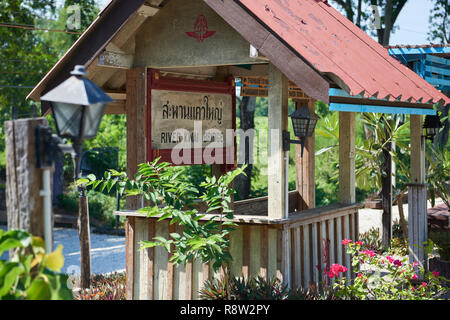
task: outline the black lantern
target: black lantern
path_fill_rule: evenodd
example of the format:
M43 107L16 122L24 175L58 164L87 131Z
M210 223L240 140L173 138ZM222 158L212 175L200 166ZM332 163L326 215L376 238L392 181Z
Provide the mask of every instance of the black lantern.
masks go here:
M57 132L60 137L73 139L74 148L77 155L75 172L77 179L79 173L80 165L79 161L81 150L82 141L85 139L95 138L103 115L106 103L114 101L91 81L83 76L87 74L84 66L77 65L71 73L71 77L49 92L40 98L43 101L49 101L56 126Z
M426 115L424 122L423 128L425 129L425 138L430 140L433 141L434 137L434 136L438 134L439 130L442 126L440 119L438 115Z
M77 65L71 73L71 77L43 96L41 100L50 102L53 115L59 136L76 140L90 139L95 137L101 121L106 103L114 101L91 81L83 76L87 74L83 66Z
M290 140L290 135L288 131L283 131L283 151L289 151L290 147L290 143L301 144L301 157L303 156L304 142L307 137L311 137L314 132L315 127L317 123L318 117L313 111L312 115L307 106L304 105L295 111L290 115L292 122L294 133L296 137L300 138L300 140Z

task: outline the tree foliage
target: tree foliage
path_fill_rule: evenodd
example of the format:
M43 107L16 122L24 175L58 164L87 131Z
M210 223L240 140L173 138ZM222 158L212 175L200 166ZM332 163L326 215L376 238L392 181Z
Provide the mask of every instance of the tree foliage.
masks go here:
M434 0L435 5L431 12L429 19L429 25L428 40L433 41L438 41L442 44L450 44L450 28L449 24L450 4L449 0Z

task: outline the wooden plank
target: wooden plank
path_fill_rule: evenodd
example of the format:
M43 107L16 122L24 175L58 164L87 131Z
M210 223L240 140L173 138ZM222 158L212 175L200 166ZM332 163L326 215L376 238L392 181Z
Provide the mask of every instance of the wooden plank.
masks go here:
M276 218L281 219L287 217L287 178L286 169L288 156L288 152L283 152L282 137L282 131L288 130L288 106L287 89L288 79L274 66L269 63L269 137L268 160L268 214L269 218Z
M238 276L242 274L243 260L243 226L237 226L235 230L230 234L230 246L229 250L231 255L233 259L231 263L231 267L230 268L231 274Z
M243 248L242 253L242 276L247 279L250 275L250 261L251 263L250 255L251 243L250 239L251 235L251 231L250 226L244 224L243 229L243 240L242 244Z
M134 268L135 242L134 233L135 221L135 217L128 217L126 223L126 229L125 227L126 233L126 294L127 300L134 300L134 281L135 283L134 274Z
M148 293L149 289L149 272L148 274L150 260L148 254L148 250L140 250L137 248L135 248L134 269L134 298L138 300L144 300L149 299ZM144 218L135 218L134 238L135 246L139 247L139 242L149 240L149 229L148 225L149 221Z
M173 300L174 296L174 278L175 268L173 262L170 261L171 256L172 258L172 254L173 253L169 254L169 259L167 267L167 279L168 283L167 284L167 300ZM174 224L170 224L169 220L168 222L167 220L168 227L168 231L167 238L170 238L170 233L175 233L176 231L176 225ZM174 245L172 243L171 247L171 251L172 253L174 249Z
M302 284L301 280L302 268L300 241L300 228L302 227L297 227L299 228L292 229L294 233L294 244L291 249L291 250L295 252L295 257L294 255L293 261L295 261L295 266L294 271L292 276L296 279L292 282L294 283L294 287L300 287Z
M283 234L282 230L277 230L277 235L276 233L277 239L277 251L276 249L277 257L277 268L276 277L282 281L284 281L283 262Z
M355 195L355 184L356 186L355 177L355 113L343 112L339 112L339 186L339 202L347 204L354 203L356 198Z
M255 277L259 275L261 266L261 226L250 226L250 261L249 270L250 276L254 276Z
M290 276L291 274L290 281L290 286L291 288L295 288L296 284L296 270L298 266L296 259L296 252L295 247L296 249L295 240L295 230L297 229L288 229L289 231L290 251Z
M274 228L268 228L268 278L270 279L277 276L277 238L278 230Z
M148 289L147 296L149 300L153 300L154 296L154 279L153 281L154 275L155 253L155 249L153 248L149 248L147 249L148 253ZM154 220L149 219L148 222L148 238L151 242L155 236L155 232L156 224Z
M307 285L305 281L305 276L306 268L305 270L306 265L305 250L305 243L304 226L300 226L298 227L299 233L299 247L300 267L300 285L306 287Z
M134 59L134 55L130 54L126 54L118 52L107 51L103 51L98 57L97 64L102 67L106 67L124 69L128 69L132 68Z
M159 246L155 248L154 283L154 300L162 300L167 299L169 291L168 288L169 279L168 276L168 259L169 257L167 251ZM163 222L164 223L156 223L155 235L166 238L168 234L168 224Z
M343 235L344 239L349 239L351 238L350 233L350 216L348 215L341 218L343 219L344 231ZM345 264L345 265L348 269L346 277L348 278L346 279L350 279L351 275L351 266L350 255L345 252L346 251L344 248L345 260L344 258Z
M267 225L265 225L260 227L261 233L260 239L261 243L260 246L261 249L260 254L260 273L259 271L260 276L264 278L266 280L268 280L269 254L269 230Z
M282 258L281 265L281 270L283 275L282 280L283 284L290 286L291 280L291 275L290 264L292 263L290 253L291 249L290 242L290 230L287 226L283 226L283 228L281 231L282 240L281 249L282 253L281 254Z

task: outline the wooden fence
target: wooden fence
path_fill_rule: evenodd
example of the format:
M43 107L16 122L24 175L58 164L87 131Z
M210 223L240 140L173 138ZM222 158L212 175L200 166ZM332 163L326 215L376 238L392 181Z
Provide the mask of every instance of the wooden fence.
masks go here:
M346 276L352 276L349 256L344 251L341 241L346 238L356 240L358 233L358 209L361 205L334 205L326 207L307 210L291 214L288 219L270 219L266 216L236 215L234 221L239 225L230 235L230 250L233 260L229 267L232 275L245 277L257 275L267 278L277 277L294 287L300 285L307 286L312 282L320 283L323 279L324 267L324 244L328 247L326 258L328 264L337 263L347 266L349 270ZM205 281L221 274L214 274L210 265L196 261L190 262L185 266L175 266L169 261L169 256L165 249L158 247L139 251L139 243L157 236L168 237L171 232L181 231L179 226L171 225L165 220L157 223L157 218L147 218L133 211L121 211L115 213L127 216L126 238L127 278L127 299L199 299L198 293Z

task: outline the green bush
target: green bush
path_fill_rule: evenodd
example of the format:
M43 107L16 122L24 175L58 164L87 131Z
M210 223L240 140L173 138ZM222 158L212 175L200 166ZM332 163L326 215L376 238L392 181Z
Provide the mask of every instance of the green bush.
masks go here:
M448 231L434 231L430 233L430 238L434 243L437 246L439 255L442 260L450 261L450 232Z
M6 251L14 252L12 257L8 261L4 260L0 260L0 300L72 300L72 292L67 285L69 279L67 275L59 273L64 264L64 258L61 244L53 253L46 253L44 241L38 237L34 237L30 234L21 230L13 230L5 231L0 229L0 256Z

